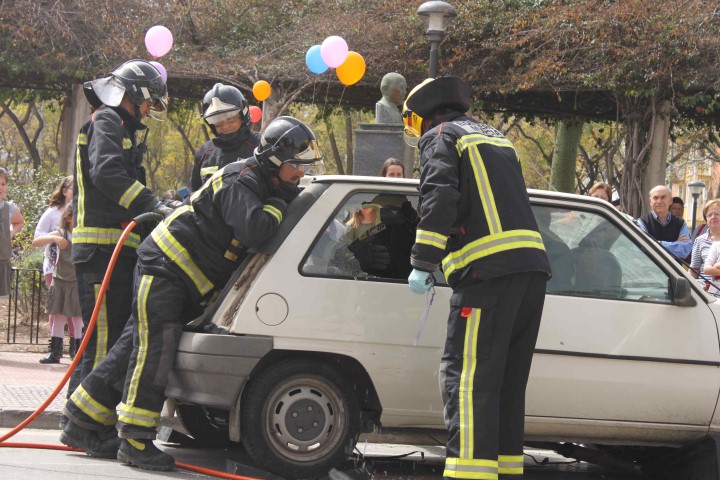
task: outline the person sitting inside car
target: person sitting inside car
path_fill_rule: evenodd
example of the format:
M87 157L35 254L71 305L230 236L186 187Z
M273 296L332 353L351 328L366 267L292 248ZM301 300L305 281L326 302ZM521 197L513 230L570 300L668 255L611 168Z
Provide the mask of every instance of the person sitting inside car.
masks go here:
M406 278L412 270L409 263L410 250L414 242L415 232L418 216L411 204L406 200L398 205L385 201L399 196L379 195L370 202L363 202L362 206L355 212L346 223L349 229L344 235L342 239L359 264L362 271L369 274L389 278Z

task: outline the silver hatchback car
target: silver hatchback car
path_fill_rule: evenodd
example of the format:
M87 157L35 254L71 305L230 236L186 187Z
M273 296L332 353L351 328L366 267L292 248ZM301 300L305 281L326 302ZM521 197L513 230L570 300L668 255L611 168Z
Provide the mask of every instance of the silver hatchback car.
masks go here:
M412 294L408 288L409 252L414 239L414 210L418 202L417 181L371 177L330 176L314 178L289 208L279 233L267 250L251 255L204 315L185 328L166 392L188 432L207 446L241 441L251 457L272 472L291 478L320 476L347 458L362 432L444 431L443 409L438 382L438 368L444 343L450 291L438 271L434 300ZM718 338L719 305L675 260L606 202L589 197L540 191L528 192L553 268L527 394L526 437L531 440L674 447L720 430L720 417L715 408L720 390L720 345ZM381 265L375 265L358 245L372 236L384 245Z

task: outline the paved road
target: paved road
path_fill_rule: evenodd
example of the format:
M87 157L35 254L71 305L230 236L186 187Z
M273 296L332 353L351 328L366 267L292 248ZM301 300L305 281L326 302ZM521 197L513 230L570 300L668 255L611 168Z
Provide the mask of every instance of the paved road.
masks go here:
M153 479L164 478L187 479L208 479L212 477L191 471L180 469L173 472L148 472L124 466L115 461L94 459L80 453L57 450L46 450L26 448L0 448L0 477L4 480L53 480L93 478ZM438 447L423 448L395 445L369 445L358 445L366 454L365 470L372 472L372 478L379 480L426 480L442 478L442 449ZM574 463L545 451L526 450L526 480L639 480L637 476L619 475L592 465ZM241 450L206 449L161 445L163 449L175 456L177 461L234 474L270 480L281 480L254 467ZM8 440L10 442L58 445L59 430L38 430L28 429ZM351 472L356 465L349 461L342 469L354 480L369 480L369 476ZM381 458L420 450L404 460L389 460ZM0 429L0 435L4 435L9 429ZM534 465L535 461L546 464Z

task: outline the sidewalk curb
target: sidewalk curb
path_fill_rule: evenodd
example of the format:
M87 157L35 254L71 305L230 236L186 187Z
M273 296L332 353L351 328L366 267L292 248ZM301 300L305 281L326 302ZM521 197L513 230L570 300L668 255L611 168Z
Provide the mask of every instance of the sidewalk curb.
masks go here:
M45 411L25 428L59 430L59 422L63 412L57 411ZM17 410L12 409L8 410L0 410L0 428L8 428L12 429L27 419L34 411Z

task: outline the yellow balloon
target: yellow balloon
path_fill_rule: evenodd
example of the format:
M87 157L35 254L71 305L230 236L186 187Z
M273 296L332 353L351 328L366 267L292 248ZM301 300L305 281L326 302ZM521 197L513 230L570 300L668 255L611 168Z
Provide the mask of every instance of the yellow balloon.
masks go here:
M366 64L364 59L358 52L350 51L346 59L336 70L337 77L345 86L349 86L358 82L364 75L366 68Z
M261 80L255 83L252 90L254 96L256 100L261 102L265 100L270 96L271 92L271 86L267 81Z

